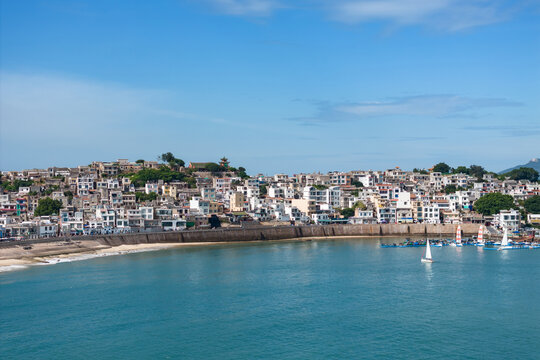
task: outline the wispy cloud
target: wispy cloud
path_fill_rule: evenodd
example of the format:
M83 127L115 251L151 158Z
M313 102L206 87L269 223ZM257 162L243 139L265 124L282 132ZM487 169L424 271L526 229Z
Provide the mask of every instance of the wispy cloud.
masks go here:
M272 0L206 0L206 2L213 6L218 11L228 15L258 17L263 17L271 15L276 9L283 7L279 2Z
M392 98L380 101L368 101L353 103L340 103L316 102L317 112L315 116L290 119L305 125L319 125L331 122L339 121L371 119L379 117L387 117L396 116L432 118L461 117L469 117L474 116L474 111L488 108L521 106L521 103L502 98L473 98L454 95L423 95Z
M28 156L24 163L31 163L36 158L61 156L67 158L73 154L103 153L107 158L116 152L120 154L129 151L136 153L141 151L141 146L157 148L165 142L174 143L177 138L175 131L182 131L195 124L216 124L225 120L185 112L176 105L180 99L174 94L161 90L134 88L120 84L94 81L55 74L29 74L0 72L0 165L5 169L23 162L20 156ZM13 150L21 146L24 141L25 151L18 152Z
M330 3L328 7L334 20L349 23L355 23L379 20L388 21L397 25L406 25L419 24L432 26L451 31L456 31L478 26L499 22L507 19L513 11L515 3L510 7L510 2L501 0L384 0L337 0Z
M370 102L340 105L336 107L337 111L354 114L363 117L381 115L404 115L427 116L432 116L436 117L447 116L473 109L499 107L520 106L520 103L501 98L471 98L452 95L425 95L423 96L415 96L395 98L386 101Z
M312 10L321 11L331 19L335 21L351 24L376 21L382 21L394 26L424 25L446 31L457 31L508 20L517 12L531 6L531 2L524 0L367 0L300 0L293 3L274 0L203 0L219 12L229 15L252 17L264 17L271 16L277 9L284 8L306 11Z
M465 131L480 131L485 133L490 132L490 136L508 137L515 138L525 137L536 136L540 135L540 127L536 124L526 124L518 126L507 125L473 126L466 126L462 128Z

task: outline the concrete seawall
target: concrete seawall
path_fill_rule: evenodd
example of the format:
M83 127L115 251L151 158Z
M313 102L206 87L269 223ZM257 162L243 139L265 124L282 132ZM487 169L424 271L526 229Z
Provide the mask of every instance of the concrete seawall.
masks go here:
M202 230L175 232L145 233L131 234L122 234L95 236L91 238L105 245L116 246L126 244L164 243L194 243L217 242L249 241L280 240L311 237L358 236L440 236L453 237L458 225L440 224L376 224L374 225L340 225L306 226L259 227L247 228L228 228L209 230ZM478 233L479 224L461 224L464 236L471 236Z

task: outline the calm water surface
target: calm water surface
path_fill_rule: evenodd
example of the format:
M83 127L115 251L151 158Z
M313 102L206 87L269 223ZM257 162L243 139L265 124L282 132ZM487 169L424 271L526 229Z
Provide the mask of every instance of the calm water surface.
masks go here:
M380 239L342 239L333 241L289 242L186 248L108 257L48 266L35 266L25 270L0 274L0 359L141 359L164 358L207 359L326 359L351 358L470 359L540 359L540 250L488 251L473 247L453 248L432 248L435 264L420 264L422 248L379 248Z

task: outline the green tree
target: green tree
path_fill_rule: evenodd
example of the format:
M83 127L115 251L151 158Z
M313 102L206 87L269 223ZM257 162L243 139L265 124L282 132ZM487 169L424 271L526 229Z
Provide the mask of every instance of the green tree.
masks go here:
M205 165L205 169L213 173L223 172L227 170L226 168L218 164L214 163L208 163Z
M536 195L531 197L524 201L523 205L528 213L536 214L540 214L540 196Z
M466 174L470 174L470 169L464 166L458 166L457 168L453 169L452 173L453 172L455 174L461 174L459 173Z
M352 180L351 183L351 185L356 187L359 188L363 187L363 183L357 180Z
M181 159L175 157L171 152L168 152L163 154L158 158L162 161L168 163L171 168L185 167L185 162Z
M242 179L246 179L250 177L251 176L247 175L246 170L244 167L239 167L236 171L237 175L241 177Z
M316 184L318 185L313 185L314 188L318 190L325 190L329 188L325 185Z
M197 186L196 179L194 177L190 176L189 177L185 177L184 180L188 185L189 188L196 188Z
M478 212L484 215L492 215L497 213L501 210L505 210L515 208L515 205L513 197L509 195L504 195L500 193L496 192L487 194L478 199L474 204L474 209Z
M458 191L458 187L455 186L457 185L450 184L448 185L446 185L444 189L444 192L447 194L456 193L454 192Z
M415 173L423 174L426 175L430 173L427 170L423 169L414 168L413 171Z
M504 177L508 177L513 180L522 180L537 181L539 176L539 172L532 168L520 167L522 168L516 169L502 175L506 176Z
M265 185L260 185L259 189L260 191L260 195L266 195L267 193L267 186Z
M147 194L143 192L137 192L135 193L136 197L136 201L139 202L152 201L157 199L158 194L154 192L152 192Z
M451 172L451 167L445 163L443 162L436 164L433 168L433 172L439 172L445 174L447 174Z
M62 202L58 200L54 200L48 197L39 200L38 205L34 211L34 215L37 216L46 216L50 215L57 214L62 207Z
M26 187L31 186L34 182L31 180L21 180L17 179L12 182L9 181L5 181L1 183L2 188L9 192L15 192L19 190L19 187Z
M145 160L141 159L140 159L136 160L137 165L138 164L142 164L140 165L144 164Z
M52 192L56 191L60 188L59 187L58 185L53 185L51 186L42 192L46 195L48 195L52 194Z
M355 213L355 210L352 208L342 208L344 209L340 209L339 211L342 216L346 218L353 217Z
M361 210L366 210L367 208L367 207L362 201L358 201L354 204L353 209L359 208Z
M162 180L166 183L173 181L183 181L186 176L185 174L172 170L166 166L162 166L158 169L143 169L138 172L129 176L132 182L136 187L140 187L144 186L147 182L152 181Z
M478 178L478 179L482 179L484 174L488 173L487 172L482 166L476 165L471 165L469 168L469 174Z

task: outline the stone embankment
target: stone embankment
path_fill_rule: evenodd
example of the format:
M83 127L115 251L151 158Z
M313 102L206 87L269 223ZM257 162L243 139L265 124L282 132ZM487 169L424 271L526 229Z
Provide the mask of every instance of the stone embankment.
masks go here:
M84 236L27 240L4 243L0 243L0 248L43 243L79 241L94 241L104 245L113 246L137 244L168 243L197 243L257 241L323 237L386 236L429 236L436 237L440 236L453 237L458 225L440 224L367 224L365 225L284 226L275 227L265 226L242 228L224 228L208 230L198 230L171 232L142 233ZM475 224L461 224L463 235L468 236L477 234L479 225Z
M375 225L335 225L313 226L291 226L236 228L156 233L101 236L95 238L101 243L112 246L127 244L156 243L190 243L251 241L280 240L317 237L354 236L453 236L457 229L457 225L427 224L377 224ZM461 224L464 236L469 236L477 234L479 225L475 224Z

